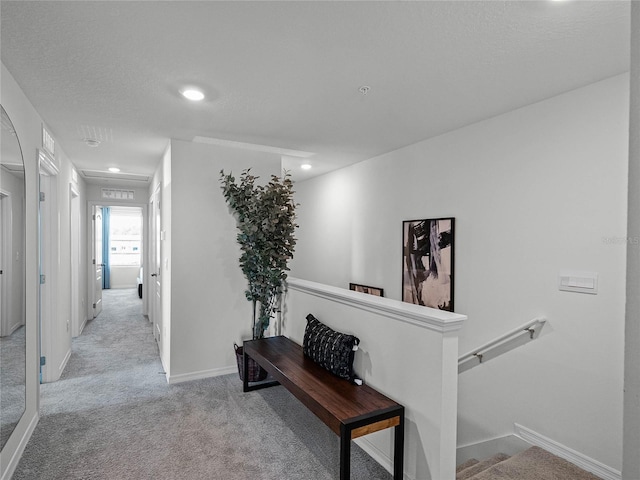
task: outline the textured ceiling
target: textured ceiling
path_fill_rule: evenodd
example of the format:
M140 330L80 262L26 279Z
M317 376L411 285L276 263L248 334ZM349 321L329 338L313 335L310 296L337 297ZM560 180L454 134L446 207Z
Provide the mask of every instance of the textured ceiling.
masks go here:
M629 70L629 2L619 1L506 1L345 2L19 1L1 1L1 58L52 131L59 144L80 170L103 170L116 164L126 173L151 175L170 138L216 142L241 142L295 151L291 166L296 166L295 150L310 153L316 174L377 155ZM187 83L202 87L208 98L200 104L187 103L177 92ZM89 137L102 140L99 146L91 149L82 140ZM363 84L371 87L366 97L357 91Z

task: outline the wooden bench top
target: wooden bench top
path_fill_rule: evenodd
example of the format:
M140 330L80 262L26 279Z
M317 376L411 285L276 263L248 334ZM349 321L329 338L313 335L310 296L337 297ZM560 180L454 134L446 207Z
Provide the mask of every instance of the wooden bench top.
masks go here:
M284 336L278 336L244 342L244 352L269 372L274 379L284 386L337 434L341 435L341 424L355 426L353 438L385 428L397 425L403 412L402 406L374 389L366 385L358 386L329 372L304 355L302 347ZM377 425L372 426L370 420L377 421ZM364 425L359 430L357 425Z

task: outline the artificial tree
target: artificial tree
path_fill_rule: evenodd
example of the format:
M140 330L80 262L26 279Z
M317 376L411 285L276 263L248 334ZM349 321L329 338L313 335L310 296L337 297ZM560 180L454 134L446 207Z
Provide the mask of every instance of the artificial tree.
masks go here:
M284 172L281 178L273 174L267 185L260 185L255 182L259 177L253 176L248 168L242 172L237 182L233 175L220 170L220 181L225 199L236 219L238 231L237 238L242 253L239 259L240 267L248 282L248 286L245 292L246 298L253 303L253 339L262 338L269 325L289 270L288 262L293 256L296 240L294 233L298 226L295 222L295 210L297 205L293 198L293 183L288 172ZM260 308L256 317L256 307Z

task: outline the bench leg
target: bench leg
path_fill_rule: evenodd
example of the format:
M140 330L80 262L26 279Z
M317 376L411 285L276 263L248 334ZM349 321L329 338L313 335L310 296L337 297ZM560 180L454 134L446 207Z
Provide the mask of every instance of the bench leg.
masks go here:
M348 480L350 479L351 435L351 430L345 425L341 423L340 446L340 480Z
M249 358L245 350L243 347L243 392L249 392L248 379L249 374L248 361Z
M404 412L400 417L400 424L394 427L394 480L403 480L403 470L404 448Z

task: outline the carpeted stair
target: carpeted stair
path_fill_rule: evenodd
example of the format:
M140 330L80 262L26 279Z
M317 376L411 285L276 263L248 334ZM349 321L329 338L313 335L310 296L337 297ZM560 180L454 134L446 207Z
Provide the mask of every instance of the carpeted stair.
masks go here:
M458 466L456 473L456 480L599 480L599 478L569 462L554 455L538 447L532 447L511 457L504 454L498 454L483 461L472 459Z

